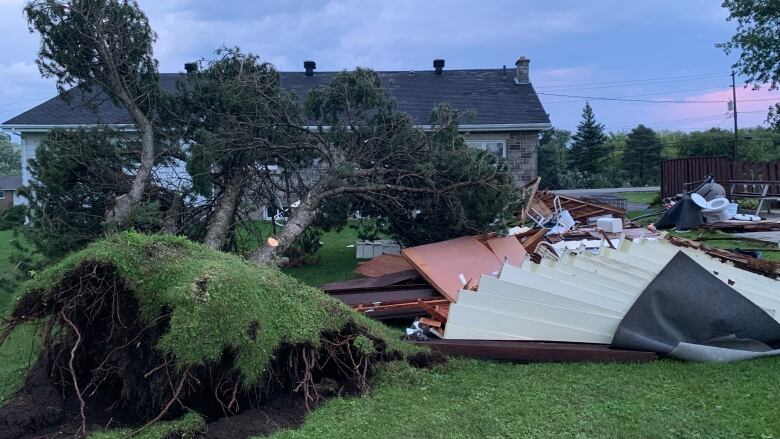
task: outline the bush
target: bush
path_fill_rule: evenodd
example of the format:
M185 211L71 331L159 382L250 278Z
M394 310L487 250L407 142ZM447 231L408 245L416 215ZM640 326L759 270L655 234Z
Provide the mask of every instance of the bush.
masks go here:
M3 210L0 210L0 230L9 230L24 224L26 216L26 206L19 205L17 206L13 206Z

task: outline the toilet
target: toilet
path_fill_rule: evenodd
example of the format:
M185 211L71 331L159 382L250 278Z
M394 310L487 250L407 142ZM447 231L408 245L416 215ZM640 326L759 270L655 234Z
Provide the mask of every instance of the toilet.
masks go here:
M716 198L706 203L706 207L702 208L702 213L707 214L712 214L721 212L727 208L730 203L728 199L720 197L722 198Z
M736 208L727 198L720 197L707 202L705 207L702 210L702 214L704 215L706 222L711 222L726 221L732 218L736 212Z

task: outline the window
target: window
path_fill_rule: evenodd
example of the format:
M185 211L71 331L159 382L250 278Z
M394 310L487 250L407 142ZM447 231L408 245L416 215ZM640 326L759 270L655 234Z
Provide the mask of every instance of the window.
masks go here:
M0 191L0 200L5 199L5 191L1 190Z
M506 142L503 140L469 140L465 143L470 147L487 151L491 152L496 155L500 157L506 157Z

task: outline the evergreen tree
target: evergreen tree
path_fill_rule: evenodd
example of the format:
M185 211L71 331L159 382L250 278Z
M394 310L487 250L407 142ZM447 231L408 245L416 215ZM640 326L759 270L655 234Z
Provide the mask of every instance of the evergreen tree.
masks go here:
M626 140L625 149L622 159L623 170L625 171L627 179L634 185L658 184L660 176L660 167L661 153L663 145L656 133L651 129L641 124L630 132Z
M604 132L604 126L596 121L592 108L587 102L582 112L582 121L579 123L576 134L572 137L573 142L568 155L570 169L592 174L598 174L609 152L605 145L607 138Z

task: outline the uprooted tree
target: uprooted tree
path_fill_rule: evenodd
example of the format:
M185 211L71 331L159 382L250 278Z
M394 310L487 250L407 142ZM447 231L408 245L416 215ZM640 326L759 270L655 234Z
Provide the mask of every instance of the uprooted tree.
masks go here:
M43 350L21 393L0 409L0 437L34 436L74 418L80 420L72 428L76 436L85 436L94 424L137 428L194 411L210 421L255 407L281 394L299 393L302 404L309 405L326 396L364 391L377 362L407 358L412 362L437 360L390 335L382 325L354 312L340 302L275 270L249 264L236 257L192 243L183 238L123 232L89 246L36 275L9 318L0 325L0 345L21 324L38 322Z
M228 234L246 208L264 204L289 209L289 218L272 245L263 246L251 256L257 262L269 264L315 223L344 220L351 209L384 217L390 230L407 242L420 243L484 230L499 219L501 211L512 209L512 178L505 163L489 153L470 150L458 132L458 113L445 106L433 110L430 134L416 127L408 116L398 112L373 71L362 69L337 75L329 86L311 91L302 110L294 95L284 90L274 67L236 49L220 49L218 58L201 71L186 76L168 120L168 132L178 132L188 151L187 168L200 195L214 198L204 242L212 248L224 249Z
M126 110L140 137L138 156L131 183L126 192L118 195L105 214L107 219L118 229L126 227L131 221L134 212L138 207L150 181L155 160L154 117L160 94L157 61L153 58L152 46L156 38L143 11L131 0L76 0L65 2L54 0L33 0L24 9L31 32L40 33L41 43L37 63L43 76L56 78L58 91L62 92L71 87L80 87L80 95L86 103L97 106L104 100L109 99Z

